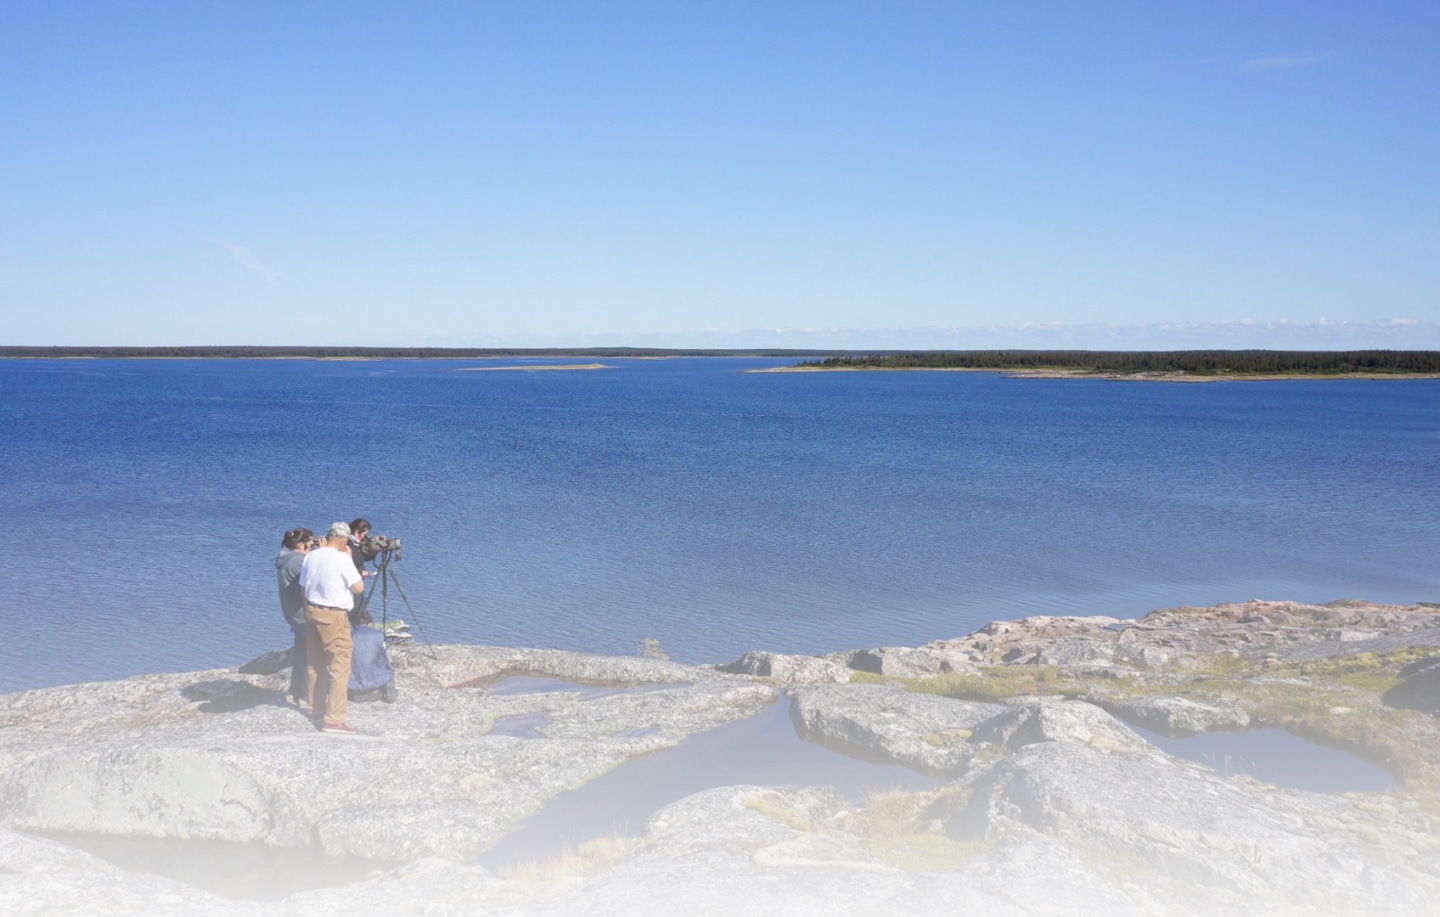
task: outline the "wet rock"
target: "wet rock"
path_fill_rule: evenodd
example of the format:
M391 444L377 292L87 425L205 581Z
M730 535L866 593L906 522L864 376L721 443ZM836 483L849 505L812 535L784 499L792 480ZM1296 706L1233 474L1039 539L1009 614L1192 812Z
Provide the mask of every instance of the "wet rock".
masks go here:
M721 672L772 678L783 684L836 683L848 681L850 673L847 667L833 660L812 656L779 654L762 651L752 651L731 663L715 668Z
M1095 700L1097 704L1124 721L1166 736L1180 738L1213 731L1236 732L1245 730L1251 723L1249 714L1236 704L1207 704L1173 696L1158 695L1110 700Z

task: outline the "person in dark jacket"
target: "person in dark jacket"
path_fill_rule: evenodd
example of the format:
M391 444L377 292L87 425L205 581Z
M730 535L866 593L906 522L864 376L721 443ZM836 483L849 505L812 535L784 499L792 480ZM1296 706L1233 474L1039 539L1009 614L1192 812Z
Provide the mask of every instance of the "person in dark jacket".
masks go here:
M356 608L351 611L350 618L353 653L348 691L348 699L360 702L373 700L377 697L387 703L394 703L398 695L393 679L393 670L388 659L383 634L372 627L373 619L364 608Z
M348 541L352 560L363 578L367 579L375 574L376 570L366 570L366 564L374 560L373 548L367 549L366 540L370 536L372 527L370 522L363 518L356 518L350 524L351 534ZM364 610L368 602L368 595L362 592L356 599L355 608Z
M316 542L310 529L298 527L284 533L282 537L282 549L275 557L281 611L293 635L292 671L289 695L292 702L303 709L309 709L308 683L306 672L306 628L304 618L306 602L303 589L297 580L305 557Z

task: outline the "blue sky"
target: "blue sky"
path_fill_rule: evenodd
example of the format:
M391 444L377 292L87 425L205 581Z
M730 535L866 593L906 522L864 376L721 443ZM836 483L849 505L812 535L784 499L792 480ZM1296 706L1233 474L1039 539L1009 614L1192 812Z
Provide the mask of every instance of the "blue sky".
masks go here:
M0 342L16 344L316 344L794 346L1440 347L1440 4L1429 2L768 2L89 3L5 0L0 22Z

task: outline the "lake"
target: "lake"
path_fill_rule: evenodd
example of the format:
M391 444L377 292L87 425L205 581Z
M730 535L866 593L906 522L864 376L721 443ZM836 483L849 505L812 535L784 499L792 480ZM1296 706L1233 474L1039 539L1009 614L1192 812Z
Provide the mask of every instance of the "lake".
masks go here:
M790 360L683 358L609 360L595 371L457 371L465 368L580 361L0 360L0 507L8 539L0 599L10 650L0 673L0 691L150 672L229 666L290 641L277 602L272 560L283 530L364 516L405 543L396 571L430 639L633 654L649 638L681 662L726 662L751 649L815 653L960 636L991 620L1042 614L1140 615L1159 607L1264 598L1321 601L1350 597L1400 603L1439 599L1440 381L1369 380L1194 384L1012 379L985 373L741 373Z

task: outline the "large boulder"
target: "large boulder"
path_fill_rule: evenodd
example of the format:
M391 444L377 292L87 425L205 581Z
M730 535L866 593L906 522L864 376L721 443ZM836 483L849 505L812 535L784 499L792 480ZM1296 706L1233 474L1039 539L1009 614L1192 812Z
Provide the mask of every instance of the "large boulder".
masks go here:
M717 671L728 673L770 678L784 684L838 683L848 681L851 673L845 666L834 661L813 656L780 654L753 650L731 663L715 667Z
M974 665L959 657L922 648L918 649L905 647L882 647L837 654L830 657L852 670L890 677L929 677L956 671L975 671Z
M1037 743L1058 742L1082 745L1112 752L1141 752L1150 749L1148 743L1099 707L1079 701L1037 699L1014 703L976 727L970 740L974 745L989 744L1013 750Z
M940 775L957 774L976 750L969 740L975 728L1005 710L1004 706L915 693L889 685L855 684L798 688L792 690L792 717L801 738L850 755L886 764L902 764L923 772Z
M973 770L931 809L952 837L973 842L1014 836L1017 831L1035 831L1089 853L1096 869L1150 890L1164 903L1159 912L1203 913L1219 899L1234 902L1217 912L1263 913L1384 914L1428 909L1427 891L1436 881L1437 863L1414 855L1417 849L1435 849L1426 818L1360 798L1289 791L1220 774L1199 765L1170 758L1154 750L1118 754L1087 742L1030 742L1008 756ZM1387 851L1411 850L1404 864Z
M1249 714L1237 704L1208 704L1174 696L1156 695L1093 701L1124 721L1168 737L1181 738L1215 731L1236 732L1246 730L1252 724Z

